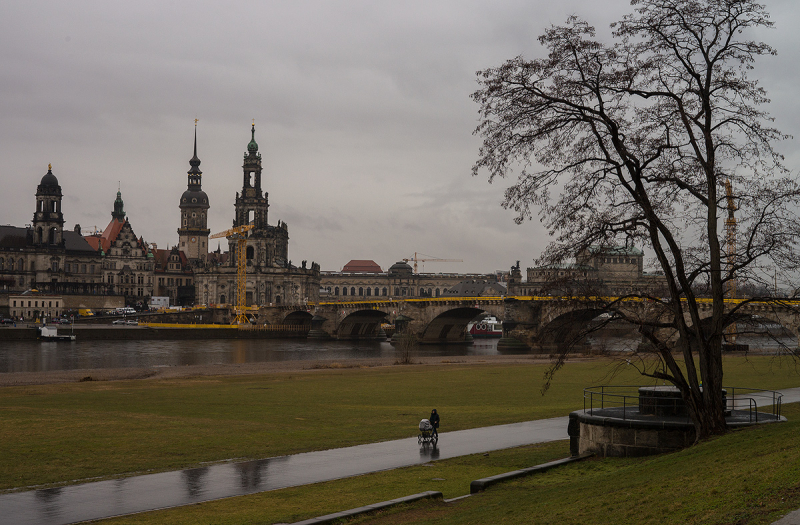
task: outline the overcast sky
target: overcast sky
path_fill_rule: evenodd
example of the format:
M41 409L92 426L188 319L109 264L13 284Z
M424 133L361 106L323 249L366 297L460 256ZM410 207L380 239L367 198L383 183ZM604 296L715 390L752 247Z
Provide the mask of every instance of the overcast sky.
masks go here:
M608 36L608 24L630 10L628 0L430 1L197 1L53 2L3 0L0 9L0 224L23 226L32 222L37 185L50 163L63 189L65 228L80 224L84 233L107 226L119 184L128 217L136 234L164 249L178 242L179 198L186 187L196 117L203 188L210 198L209 228L215 233L232 226L235 192L242 190L242 161L253 120L264 167L262 187L269 193L269 223L288 222L292 262L318 261L323 270L339 270L351 259L373 259L384 268L417 252L441 258L463 259L464 263L426 263L424 271L486 272L508 268L517 260L528 267L550 239L537 220L515 225L513 212L500 208L505 183L470 176L480 142L472 133L477 123L477 105L468 98L477 87L474 73L520 54L530 58L543 55L536 38L550 24L562 24L570 14L579 14ZM770 108L780 129L800 138L797 102L800 12L796 0L764 0L777 27L759 36L778 49L778 57L762 58L756 73L773 100ZM779 145L793 174L800 170L797 139Z

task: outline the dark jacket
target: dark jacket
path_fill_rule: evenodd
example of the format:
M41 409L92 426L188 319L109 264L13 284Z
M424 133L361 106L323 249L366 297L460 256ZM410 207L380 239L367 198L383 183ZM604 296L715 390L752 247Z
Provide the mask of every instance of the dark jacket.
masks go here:
M439 416L435 411L433 411L430 416L429 420L433 427L437 429L439 428L440 417Z

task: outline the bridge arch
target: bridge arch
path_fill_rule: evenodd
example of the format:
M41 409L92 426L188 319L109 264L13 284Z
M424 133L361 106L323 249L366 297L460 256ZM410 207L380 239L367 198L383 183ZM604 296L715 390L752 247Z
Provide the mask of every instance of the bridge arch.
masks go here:
M342 319L338 322L335 330L334 337L341 340L378 339L387 337L381 328L381 324L385 321L389 314L380 310L374 309L363 309L353 311L349 313Z
M453 308L440 313L427 323L421 331L419 338L421 343L426 344L467 342L472 339L466 337L467 333L466 328L470 321L486 311L476 307L466 306Z

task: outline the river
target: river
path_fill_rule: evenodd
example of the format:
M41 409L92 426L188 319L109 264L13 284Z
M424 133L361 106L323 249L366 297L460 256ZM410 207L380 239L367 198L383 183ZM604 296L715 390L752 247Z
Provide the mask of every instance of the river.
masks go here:
M343 361L353 359L378 358L395 359L398 353L389 342L288 339L263 339L229 340L209 340L81 341L76 342L0 341L0 373L54 371L61 371L81 369L136 368L291 361ZM422 345L414 355L437 357L476 355L498 355L497 339L476 339L473 345Z

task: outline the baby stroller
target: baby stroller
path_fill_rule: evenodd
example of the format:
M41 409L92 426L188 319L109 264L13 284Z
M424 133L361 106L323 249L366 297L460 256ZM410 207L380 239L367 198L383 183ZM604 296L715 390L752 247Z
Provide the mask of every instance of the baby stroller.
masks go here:
M418 444L436 444L438 440L438 435L434 433L434 429L433 426L428 419L422 419L419 424L419 429L420 433L418 436Z

